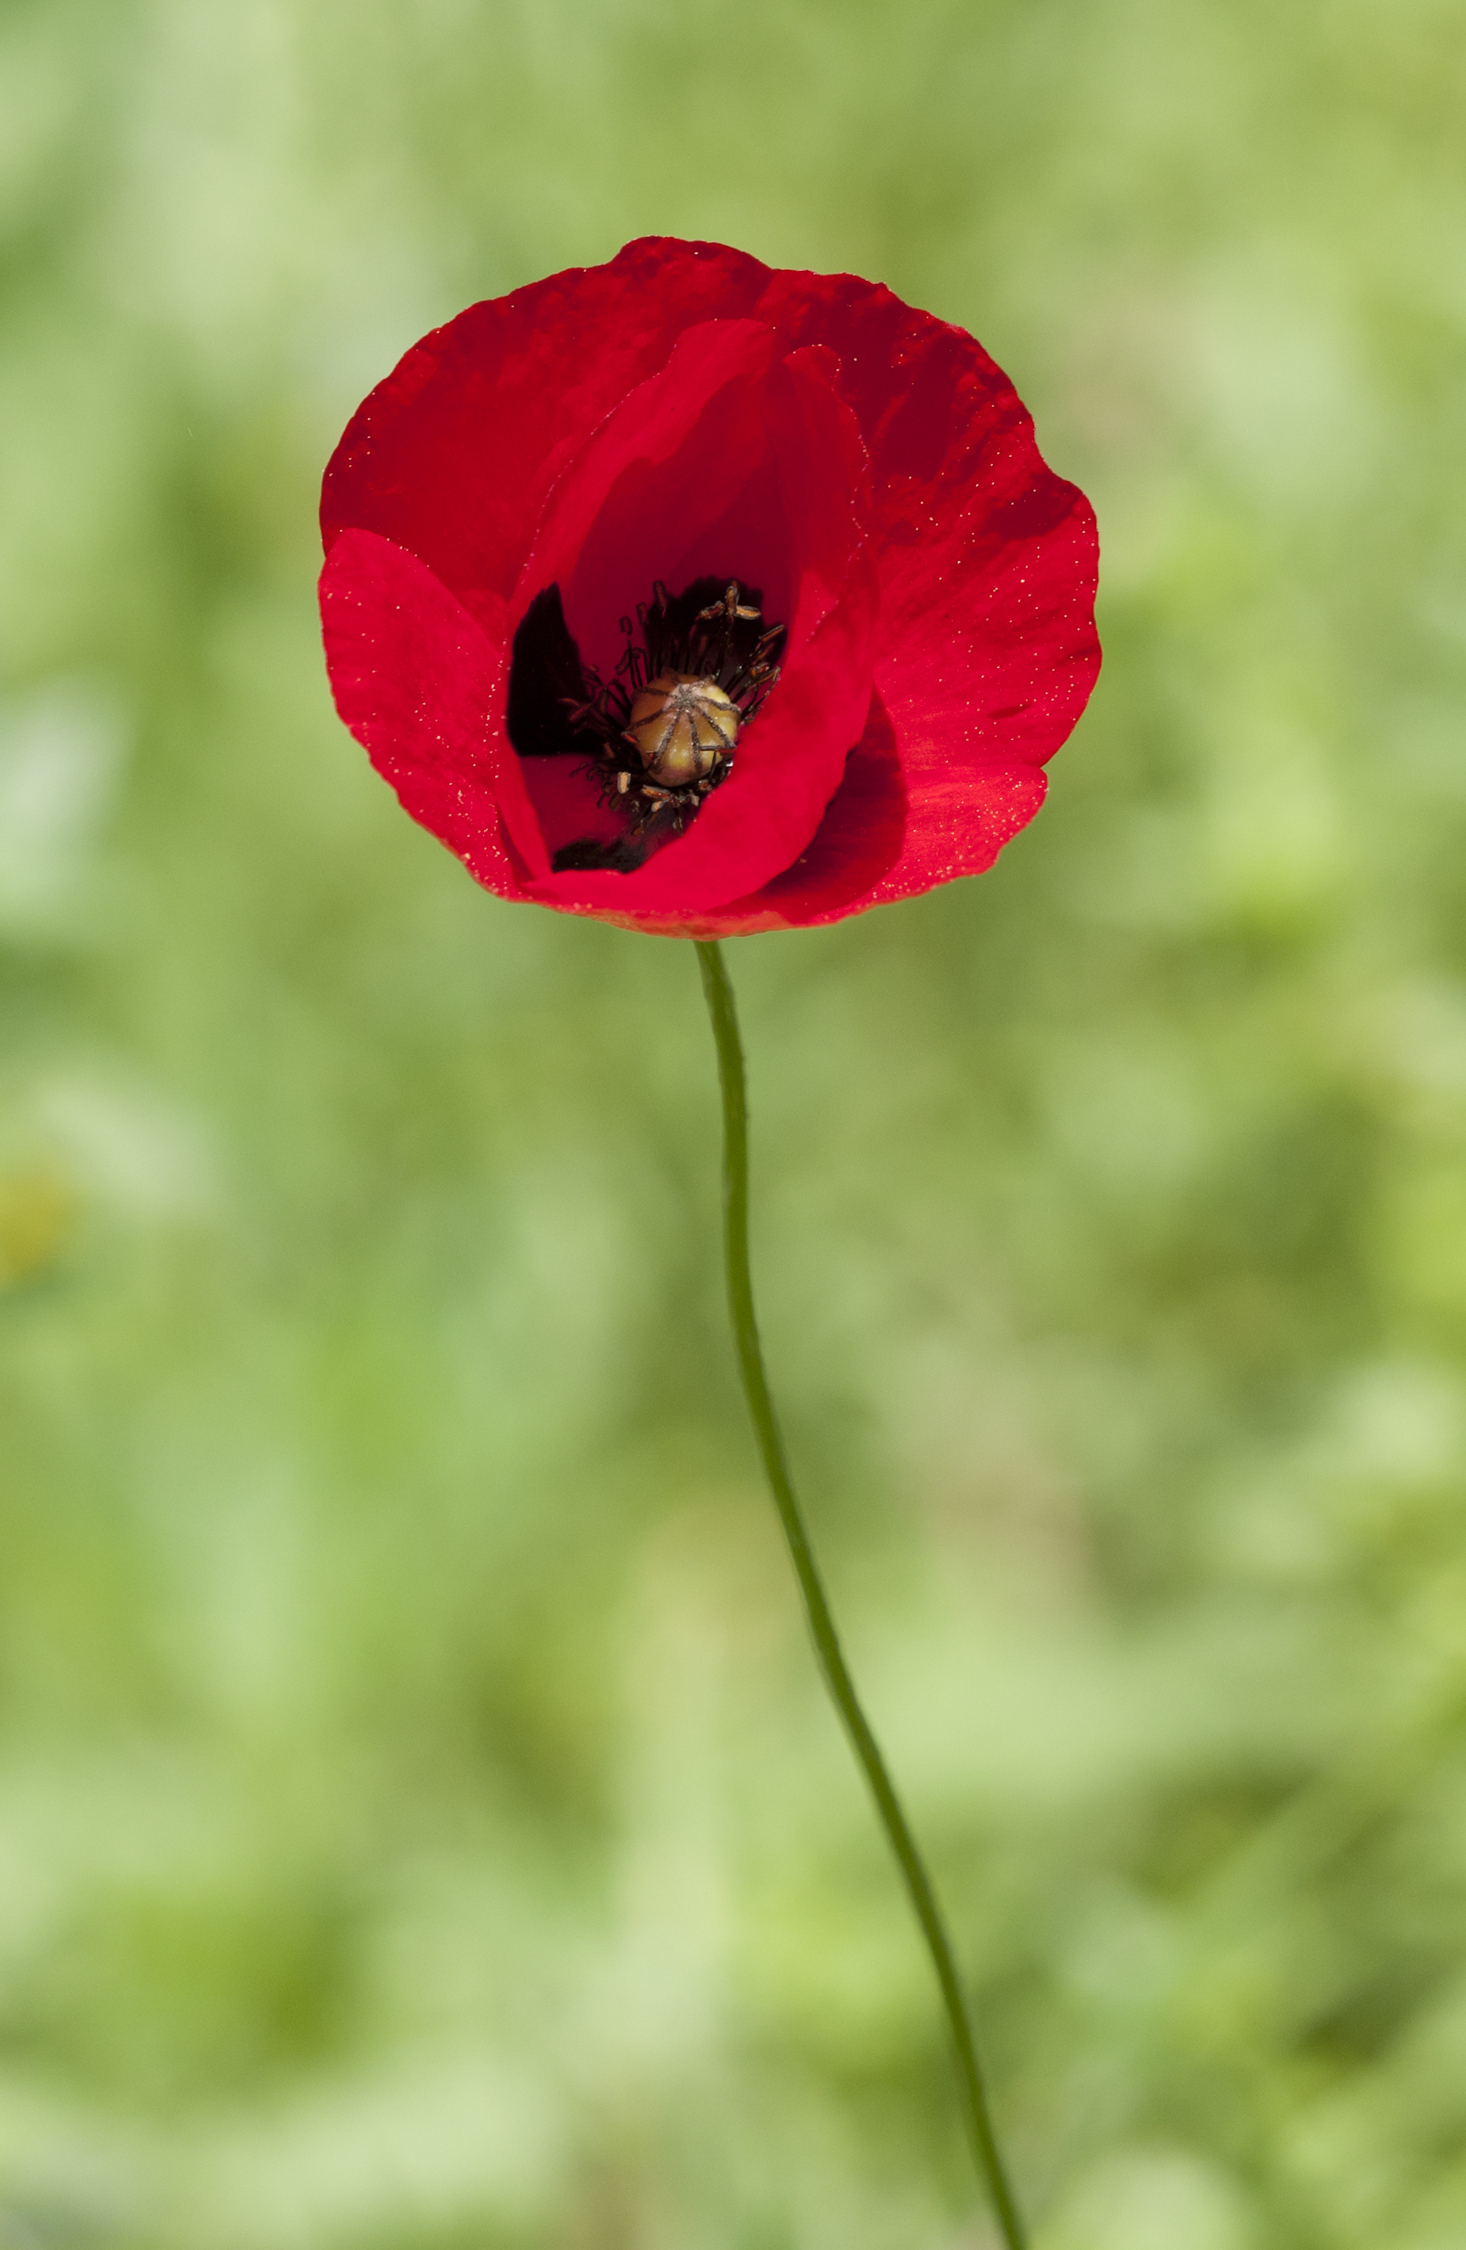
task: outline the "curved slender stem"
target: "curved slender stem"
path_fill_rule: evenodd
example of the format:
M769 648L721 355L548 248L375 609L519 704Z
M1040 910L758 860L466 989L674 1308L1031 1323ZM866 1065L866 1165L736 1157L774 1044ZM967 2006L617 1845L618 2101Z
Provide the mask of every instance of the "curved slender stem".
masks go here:
M954 2044L966 2124L1008 2250L1025 2250L1025 2234L998 2145L953 1951L936 1894L850 1675L793 1486L766 1376L756 1324L748 1247L748 1124L744 1064L732 988L718 942L697 942L696 950L717 1049L724 1121L724 1239L727 1291L742 1381L763 1465L791 1555L821 1670L873 1797L934 1967Z

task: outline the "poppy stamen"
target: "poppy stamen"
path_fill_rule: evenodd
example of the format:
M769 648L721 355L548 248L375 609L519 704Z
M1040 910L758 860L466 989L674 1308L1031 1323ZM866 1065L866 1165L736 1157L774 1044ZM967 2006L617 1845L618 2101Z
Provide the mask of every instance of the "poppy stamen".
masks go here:
M735 580L703 577L674 597L658 579L650 601L619 621L626 645L609 680L584 662L565 622L558 587L549 587L533 601L515 636L508 709L509 736L522 756L579 754L599 788L602 805L620 811L628 826L614 842L584 837L554 853L555 870L594 867L629 871L687 828L710 793L731 773L738 740L778 680L785 627L763 621L760 591Z

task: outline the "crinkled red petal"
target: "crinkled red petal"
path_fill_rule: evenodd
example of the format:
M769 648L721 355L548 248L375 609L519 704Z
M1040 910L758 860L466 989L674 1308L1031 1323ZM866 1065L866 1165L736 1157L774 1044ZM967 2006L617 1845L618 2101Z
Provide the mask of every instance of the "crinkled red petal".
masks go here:
M848 741L859 734L870 698L873 565L860 520L863 448L819 354L804 352L769 368L769 333L746 323L725 356L707 350L696 370L672 367L680 392L675 403L634 394L567 472L516 594L491 641L423 562L377 534L348 530L335 541L321 577L328 665L341 714L413 815L434 829L492 889L572 910L651 924L713 910L777 875L814 835L845 771ZM775 579L790 607L788 655L777 693L743 734L732 777L708 801L689 834L634 873L550 872L548 846L502 723L504 666L512 627L545 577L577 587L577 571L607 569L640 536L658 498L658 475L668 492L709 491L711 520L699 534L694 508L673 519L694 542L678 559L677 574L691 578L707 565L699 543L728 562L730 518L741 516L751 551L733 564ZM743 431L744 491L728 482L728 422L758 415L758 437ZM591 579L594 599L618 591Z
M371 531L347 530L334 543L321 574L320 601L329 676L339 714L413 818L443 839L481 883L505 897L522 897L531 864L507 834L502 809L524 793L517 766L494 716L503 701L504 653L419 558ZM531 813L520 832L537 843L540 867L548 866Z
M873 554L861 524L863 454L853 422L817 356L799 354L775 364L756 383L763 426L760 450L745 454L753 473L719 518L698 525L696 506L687 510L692 542L679 552L669 580L675 586L716 567L763 587L766 613L787 618L787 642L778 687L741 736L732 774L706 802L689 831L631 874L573 871L537 883L532 894L543 902L571 911L661 922L667 915L708 911L770 880L810 841L841 781L850 745L862 731L870 696L875 613ZM584 568L601 603L619 581L604 577L618 551L622 525L627 551L637 557L650 509L619 505L614 493L586 542ZM665 464L673 503L665 522L676 524L675 493L696 493L720 473L708 449L717 433L700 417L690 424L684 445ZM650 499L638 478L618 490L621 503ZM571 622L575 624L583 577L572 578Z
M684 335L666 367L622 402L565 470L492 646L434 575L394 543L356 531L338 536L322 579L328 621L350 587L351 671L338 705L407 804L459 852L466 792L480 815L483 787L493 787L527 895L569 911L652 919L711 910L771 879L811 839L836 788L869 704L875 584L861 520L863 448L818 354L770 365L775 339L760 323L712 323ZM547 844L502 724L501 664L515 623L543 584L564 583L571 627L591 638L603 613L624 614L663 564L677 584L713 563L769 586L789 618L788 653L777 693L744 733L731 779L710 798L690 832L630 875L600 871L550 872ZM424 619L432 637L406 675L411 687L384 711L373 705ZM386 660L371 666L373 604ZM336 676L341 635L328 624L328 664Z
M983 872L1040 807L1047 787L1045 771L1025 762L955 771L934 760L923 769L903 764L887 708L877 691L861 741L847 760L844 776L809 846L790 867L756 893L709 913L687 914L631 924L659 935L711 938L817 925L914 895L942 882Z

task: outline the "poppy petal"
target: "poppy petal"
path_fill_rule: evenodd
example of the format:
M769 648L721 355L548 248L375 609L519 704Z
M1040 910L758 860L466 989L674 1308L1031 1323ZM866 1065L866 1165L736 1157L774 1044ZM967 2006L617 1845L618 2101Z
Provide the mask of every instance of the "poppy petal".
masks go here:
M348 530L335 541L321 574L320 603L329 674L338 712L410 814L447 842L479 881L505 897L523 896L522 875L547 872L548 860L515 760L493 716L504 696L505 657L502 640L496 645L418 557L370 531Z
M813 835L841 779L850 747L860 736L868 709L877 603L873 554L862 524L863 454L859 437L818 356L800 353L772 368L763 387L764 421L773 477L761 483L768 520L761 526L766 545L747 559L750 578L768 561L791 585L787 654L778 684L741 739L731 776L707 801L688 832L629 874L576 870L534 884L533 896L569 911L661 918L670 911L707 911L758 886L789 864ZM695 482L698 460L691 450L674 460L674 468ZM681 567L696 576L697 547L684 554ZM688 445L696 443L702 426L693 424Z

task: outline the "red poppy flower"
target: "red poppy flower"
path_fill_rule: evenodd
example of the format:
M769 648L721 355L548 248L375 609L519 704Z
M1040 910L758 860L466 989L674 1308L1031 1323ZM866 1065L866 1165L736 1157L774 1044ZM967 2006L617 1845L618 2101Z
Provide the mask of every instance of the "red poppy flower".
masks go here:
M568 271L470 309L414 346L353 417L324 478L321 597L328 668L339 712L412 814L496 893L660 933L705 937L829 921L984 869L1041 804L1045 762L1073 728L1097 674L1095 521L1082 495L1047 469L1015 390L973 338L857 278L775 270L721 246L649 238L601 267Z

